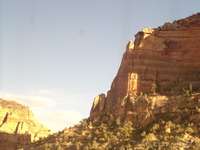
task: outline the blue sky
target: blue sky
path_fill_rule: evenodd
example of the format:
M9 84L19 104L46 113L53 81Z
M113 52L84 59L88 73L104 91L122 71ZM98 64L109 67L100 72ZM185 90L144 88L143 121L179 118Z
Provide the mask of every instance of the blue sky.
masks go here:
M199 12L200 0L195 0L191 1L185 0L169 0L167 1L157 0L91 0L11 0L0 0L0 97L17 101L29 107L34 112L37 119L45 125L54 131L61 130L65 127L70 126L89 116L89 113L94 97L102 93L106 93L110 88L112 81L117 73L126 45L129 40L134 40L134 35L144 28L161 26L166 22L172 22Z

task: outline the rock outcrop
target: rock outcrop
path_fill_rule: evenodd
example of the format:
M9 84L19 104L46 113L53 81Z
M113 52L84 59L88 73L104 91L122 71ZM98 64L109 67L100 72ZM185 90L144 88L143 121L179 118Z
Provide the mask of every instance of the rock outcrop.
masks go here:
M29 109L29 108L18 103L17 102L0 99L0 149L6 150L6 146L9 150L16 149L17 146L23 145L32 142L30 141L35 141L39 139L40 138L46 137L51 134L51 131L41 124L36 121L34 116L32 112Z
M106 99L105 94L100 94L99 96L95 97L91 110L90 118L91 117L95 116L93 117L98 116L104 111L105 101Z
M149 94L157 92L163 95L169 94L174 95L180 95L183 89L187 90L189 85L191 85L193 91L200 91L200 17L200 13L190 16L190 17L169 23L165 23L162 27L144 29L136 34L134 42L129 41L126 47L126 51L123 56L120 68L115 78L112 83L110 91L108 91L107 96L99 97L94 101L90 114L89 120L98 120L107 121L121 117L125 120L131 120L138 123L138 124L145 125L156 119L156 112L163 112L158 108L166 106L168 111L175 109L187 108L190 107L184 104L188 102L193 103L192 108L199 107L199 96L195 96L194 100L188 100L183 97L174 97L144 96L147 98L137 96L140 95ZM178 103L174 103L175 100ZM197 118L200 118L199 114ZM148 111L148 113L144 113Z

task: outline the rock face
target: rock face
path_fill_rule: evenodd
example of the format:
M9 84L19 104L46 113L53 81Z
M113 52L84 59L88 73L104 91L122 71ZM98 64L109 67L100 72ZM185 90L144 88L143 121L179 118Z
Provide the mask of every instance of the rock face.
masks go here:
M126 119L136 121L140 118L144 122L149 122L147 118L150 120L154 120L155 116L148 112L149 117L139 113L151 109L157 111L158 103L163 103L168 104L164 102L173 102L172 97L167 97L162 100L158 97L150 98L152 97L140 98L137 95L141 94L155 92L155 90L159 93L164 94L168 93L179 94L184 89L188 90L188 85L191 84L194 91L200 91L200 17L200 13L190 16L190 17L169 23L165 23L162 27L144 29L135 35L135 42L129 41L126 47L126 51L123 56L121 64L117 75L113 81L111 88L106 97L104 96L102 101L100 97L95 101L91 110L89 119L94 120L111 120L111 118L121 117L126 120ZM176 104L177 108L183 106ZM139 123L144 125L148 123ZM187 101L183 99L183 103ZM106 116L102 114L107 114L107 118ZM195 102L194 107L197 102Z
M0 150L3 148L3 150L5 150L5 147L10 147L7 149L11 150L16 148L17 146L22 145L29 143L34 140L38 140L40 138L46 137L51 134L51 131L36 121L33 114L29 109L29 108L18 103L17 102L0 99Z
M99 115L104 111L105 101L106 99L105 94L100 94L99 96L95 97L91 110L90 118L91 117L93 117L94 115L94 117Z

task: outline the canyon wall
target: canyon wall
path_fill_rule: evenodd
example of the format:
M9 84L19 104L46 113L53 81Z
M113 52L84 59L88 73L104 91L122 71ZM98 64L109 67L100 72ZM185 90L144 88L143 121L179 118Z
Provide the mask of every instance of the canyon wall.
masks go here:
M144 29L136 34L134 42L129 41L122 59L121 65L115 78L112 83L110 91L108 91L107 96L102 94L96 97L91 110L89 120L111 120L111 118L121 117L126 120L127 118L127 113L132 114L139 112L135 107L135 106L143 108L143 105L135 105L143 100L137 96L140 95L144 95L144 93L148 94L153 92L153 90L162 95L166 95L168 93L175 95L179 95L183 89L187 90L189 85L191 85L194 91L200 91L200 19L200 13L171 23L166 23L161 27ZM145 98L146 106L151 103L150 102L149 98ZM168 96L167 100L171 100L172 98ZM156 100L162 101L157 96ZM132 120L137 119L137 117L132 117Z

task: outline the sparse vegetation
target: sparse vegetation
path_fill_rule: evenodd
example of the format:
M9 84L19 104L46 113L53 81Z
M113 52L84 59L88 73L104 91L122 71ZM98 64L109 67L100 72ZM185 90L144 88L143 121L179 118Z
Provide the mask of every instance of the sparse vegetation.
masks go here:
M119 150L145 149L170 150L178 149L195 150L200 149L200 124L190 122L186 119L179 122L175 122L169 118L162 119L156 122L151 122L147 127L142 127L135 125L130 121L126 121L122 122L120 118L118 118L114 121L105 123L99 122L94 122L84 119L77 125L71 128L66 128L61 132L55 133L47 138L33 143L25 148L25 150L31 150L29 149L40 150L63 150L67 149L72 150L110 150L114 149ZM178 113L185 113L185 109L183 109L178 111ZM194 111L189 109L186 111Z

